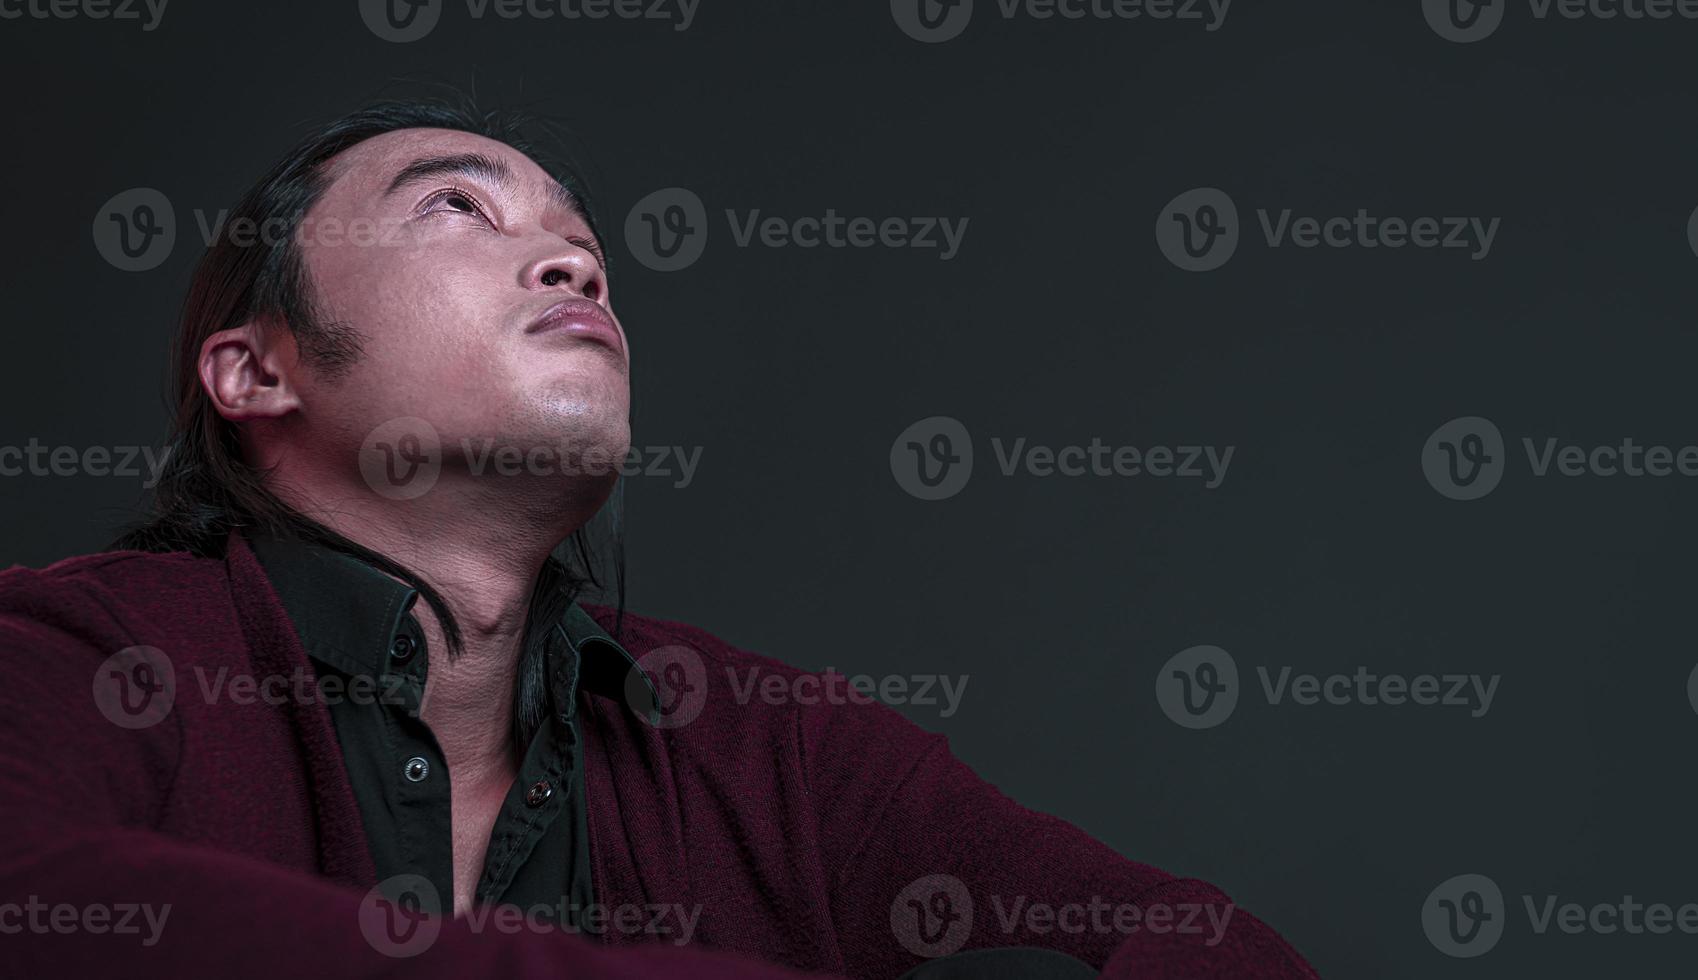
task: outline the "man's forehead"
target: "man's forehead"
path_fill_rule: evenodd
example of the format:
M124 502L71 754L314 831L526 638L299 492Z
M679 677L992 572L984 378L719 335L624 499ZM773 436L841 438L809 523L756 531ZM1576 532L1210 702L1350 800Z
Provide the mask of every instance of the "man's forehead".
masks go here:
M465 155L480 155L498 162L511 172L514 189L541 195L549 194L558 185L553 177L527 156L505 143L473 133L449 129L413 128L393 131L369 138L343 151L329 161L325 172L330 179L324 197L353 201L371 201L386 195L398 174L419 161Z

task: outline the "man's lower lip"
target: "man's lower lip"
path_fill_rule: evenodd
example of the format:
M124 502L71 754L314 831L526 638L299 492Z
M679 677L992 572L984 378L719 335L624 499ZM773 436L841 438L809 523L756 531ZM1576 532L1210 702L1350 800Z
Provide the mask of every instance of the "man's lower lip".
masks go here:
M598 341L617 350L621 348L616 332L606 325L595 321L571 319L563 319L547 323L536 332L545 335L559 331L563 331L587 339Z

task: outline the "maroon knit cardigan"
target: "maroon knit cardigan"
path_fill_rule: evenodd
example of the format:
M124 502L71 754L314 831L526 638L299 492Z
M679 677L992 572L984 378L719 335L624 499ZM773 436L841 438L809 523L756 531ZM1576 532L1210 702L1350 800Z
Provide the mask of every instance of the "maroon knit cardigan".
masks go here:
M1211 885L1128 860L1064 821L1019 807L952 756L942 735L928 734L883 705L748 697L749 675L795 680L803 672L740 650L689 626L627 615L621 641L646 667L681 663L694 719L657 727L620 701L583 693L578 707L585 746L588 819L595 895L612 916L602 931L576 935L436 918L383 920L416 927L403 946L372 934L376 877L328 711L317 697L234 698L234 678L311 678L311 663L252 550L234 535L223 559L116 551L0 573L0 961L0 976L135 977L527 977L787 976L796 971L891 979L936 955L976 947L1041 946L1072 954L1115 978L1314 977L1311 967L1273 931ZM130 729L110 721L112 656L139 645L159 650L176 685L170 710L154 724ZM694 919L689 937L650 933L667 908ZM607 628L610 610L588 610Z

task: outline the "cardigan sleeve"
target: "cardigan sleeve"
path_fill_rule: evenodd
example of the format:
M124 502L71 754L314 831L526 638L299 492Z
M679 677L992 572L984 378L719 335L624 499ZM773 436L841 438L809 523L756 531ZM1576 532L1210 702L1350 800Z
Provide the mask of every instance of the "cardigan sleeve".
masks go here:
M361 978L402 974L420 980L477 977L795 977L801 975L725 954L665 946L616 948L562 933L475 932L466 920L412 919L431 939L381 950L384 940L369 940L373 912L383 912L365 892L254 857L172 836L156 829L161 813L172 804L172 781L186 733L173 713L146 727L126 728L104 716L94 695L97 671L126 640L109 609L59 583L35 589L8 571L0 594L0 875L0 976L144 977L233 976L295 980L302 976ZM254 773L232 772L229 792L238 793ZM397 949L417 952L405 960L395 958Z
M851 976L895 977L930 959L966 950L1013 946L1036 947L1066 953L1115 978L1315 978L1314 970L1277 933L1212 885L1127 859L1066 821L1019 806L950 754L945 737L925 732L883 704L850 703L806 708L798 715L802 751L833 879L833 912Z

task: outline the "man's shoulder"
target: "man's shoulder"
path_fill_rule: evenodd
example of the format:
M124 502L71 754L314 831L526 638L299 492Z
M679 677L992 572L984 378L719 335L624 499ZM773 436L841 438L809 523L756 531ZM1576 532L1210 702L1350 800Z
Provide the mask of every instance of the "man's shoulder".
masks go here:
M639 662L645 657L672 647L687 648L712 665L740 669L752 667L798 677L808 672L782 661L741 648L700 627L683 622L636 614L627 610L622 615L614 607L584 604L583 609Z
M222 559L199 557L186 552L144 552L119 550L67 557L41 568L16 566L0 571L0 620L13 627L71 636L101 647L135 636L139 627L169 628L171 624L204 624L219 607L230 605L228 571Z
M625 612L621 628L615 632L616 609L587 605L582 608L622 645L653 680L663 704L677 699L689 718L699 718L687 730L711 729L735 729L742 737L759 738L761 732L789 731L822 752L888 751L893 757L914 758L946 740L915 725L836 667L814 672L737 646L696 625Z
M228 577L223 560L196 556L187 552L149 552L116 550L67 557L40 568L16 565L0 571L0 610L13 608L16 602L58 597L71 599L98 596L143 600L151 596L193 588L223 587Z

